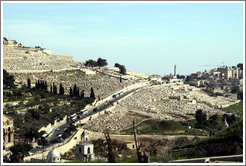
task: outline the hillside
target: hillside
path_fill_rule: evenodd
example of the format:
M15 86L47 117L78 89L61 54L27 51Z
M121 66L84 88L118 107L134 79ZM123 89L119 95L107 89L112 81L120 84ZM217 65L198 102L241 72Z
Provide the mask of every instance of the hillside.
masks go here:
M74 60L73 57L52 55L50 50L45 49L37 46L33 47L25 47L15 41L11 40L4 40L3 45L3 59L4 69L8 71L9 72L29 72L44 71L55 70L68 69L77 68L82 66L82 63Z

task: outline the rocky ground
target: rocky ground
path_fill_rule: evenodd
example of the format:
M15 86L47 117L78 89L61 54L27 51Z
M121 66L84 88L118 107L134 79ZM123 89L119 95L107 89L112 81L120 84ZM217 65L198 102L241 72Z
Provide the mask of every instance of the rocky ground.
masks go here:
M150 118L171 120L175 120L179 121L186 120L192 115L194 116L197 110L200 109L207 113L208 116L215 114L223 114L226 113L216 108L205 103L206 102L201 99L212 100L214 99L198 89L190 91L191 90L184 90L191 87L184 85L179 85L167 86L161 85L163 86L155 86L147 87L131 95L119 103L112 112L108 115L102 115L93 121L85 125L85 129L86 128L93 131L101 132L107 128L114 131L120 131L120 130L131 126L134 119L137 123L143 120ZM226 97L223 101L227 101ZM220 100L223 100L221 97Z

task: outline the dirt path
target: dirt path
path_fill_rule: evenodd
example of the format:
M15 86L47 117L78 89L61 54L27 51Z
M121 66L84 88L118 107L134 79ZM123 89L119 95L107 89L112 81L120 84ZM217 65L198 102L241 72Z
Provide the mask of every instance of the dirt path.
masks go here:
M138 135L138 139L141 140L159 140L166 139L171 140L175 139L179 137L186 137L190 139L194 138L196 136L190 135ZM134 136L132 135L124 135L112 134L110 135L111 139L115 139L121 142L133 142L134 140ZM86 130L88 133L91 139L95 140L100 138L101 139L105 139L105 137L103 133L97 132ZM207 138L207 136L198 136L198 138Z

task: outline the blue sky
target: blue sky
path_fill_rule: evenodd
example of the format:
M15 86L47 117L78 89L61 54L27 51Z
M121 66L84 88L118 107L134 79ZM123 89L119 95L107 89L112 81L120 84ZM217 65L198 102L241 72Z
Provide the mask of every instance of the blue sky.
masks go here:
M109 66L114 66L115 62L125 65L127 70L147 74L158 74L162 75L172 73L175 63L177 67L178 74L188 74L206 69L214 68L212 67L206 67L203 65L223 65L232 66L243 62L243 3L95 3L7 3L3 3L3 36L11 40L16 40L26 46L40 46L52 50L52 54L72 56L79 61L85 61L89 59L95 60L99 57L107 59Z

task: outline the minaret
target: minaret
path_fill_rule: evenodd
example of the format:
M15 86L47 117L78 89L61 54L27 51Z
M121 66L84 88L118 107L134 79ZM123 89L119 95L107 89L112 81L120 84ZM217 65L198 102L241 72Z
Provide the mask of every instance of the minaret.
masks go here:
M174 74L173 78L176 79L177 78L176 71L176 64L174 67Z
M176 64L174 67L174 76L176 76Z

